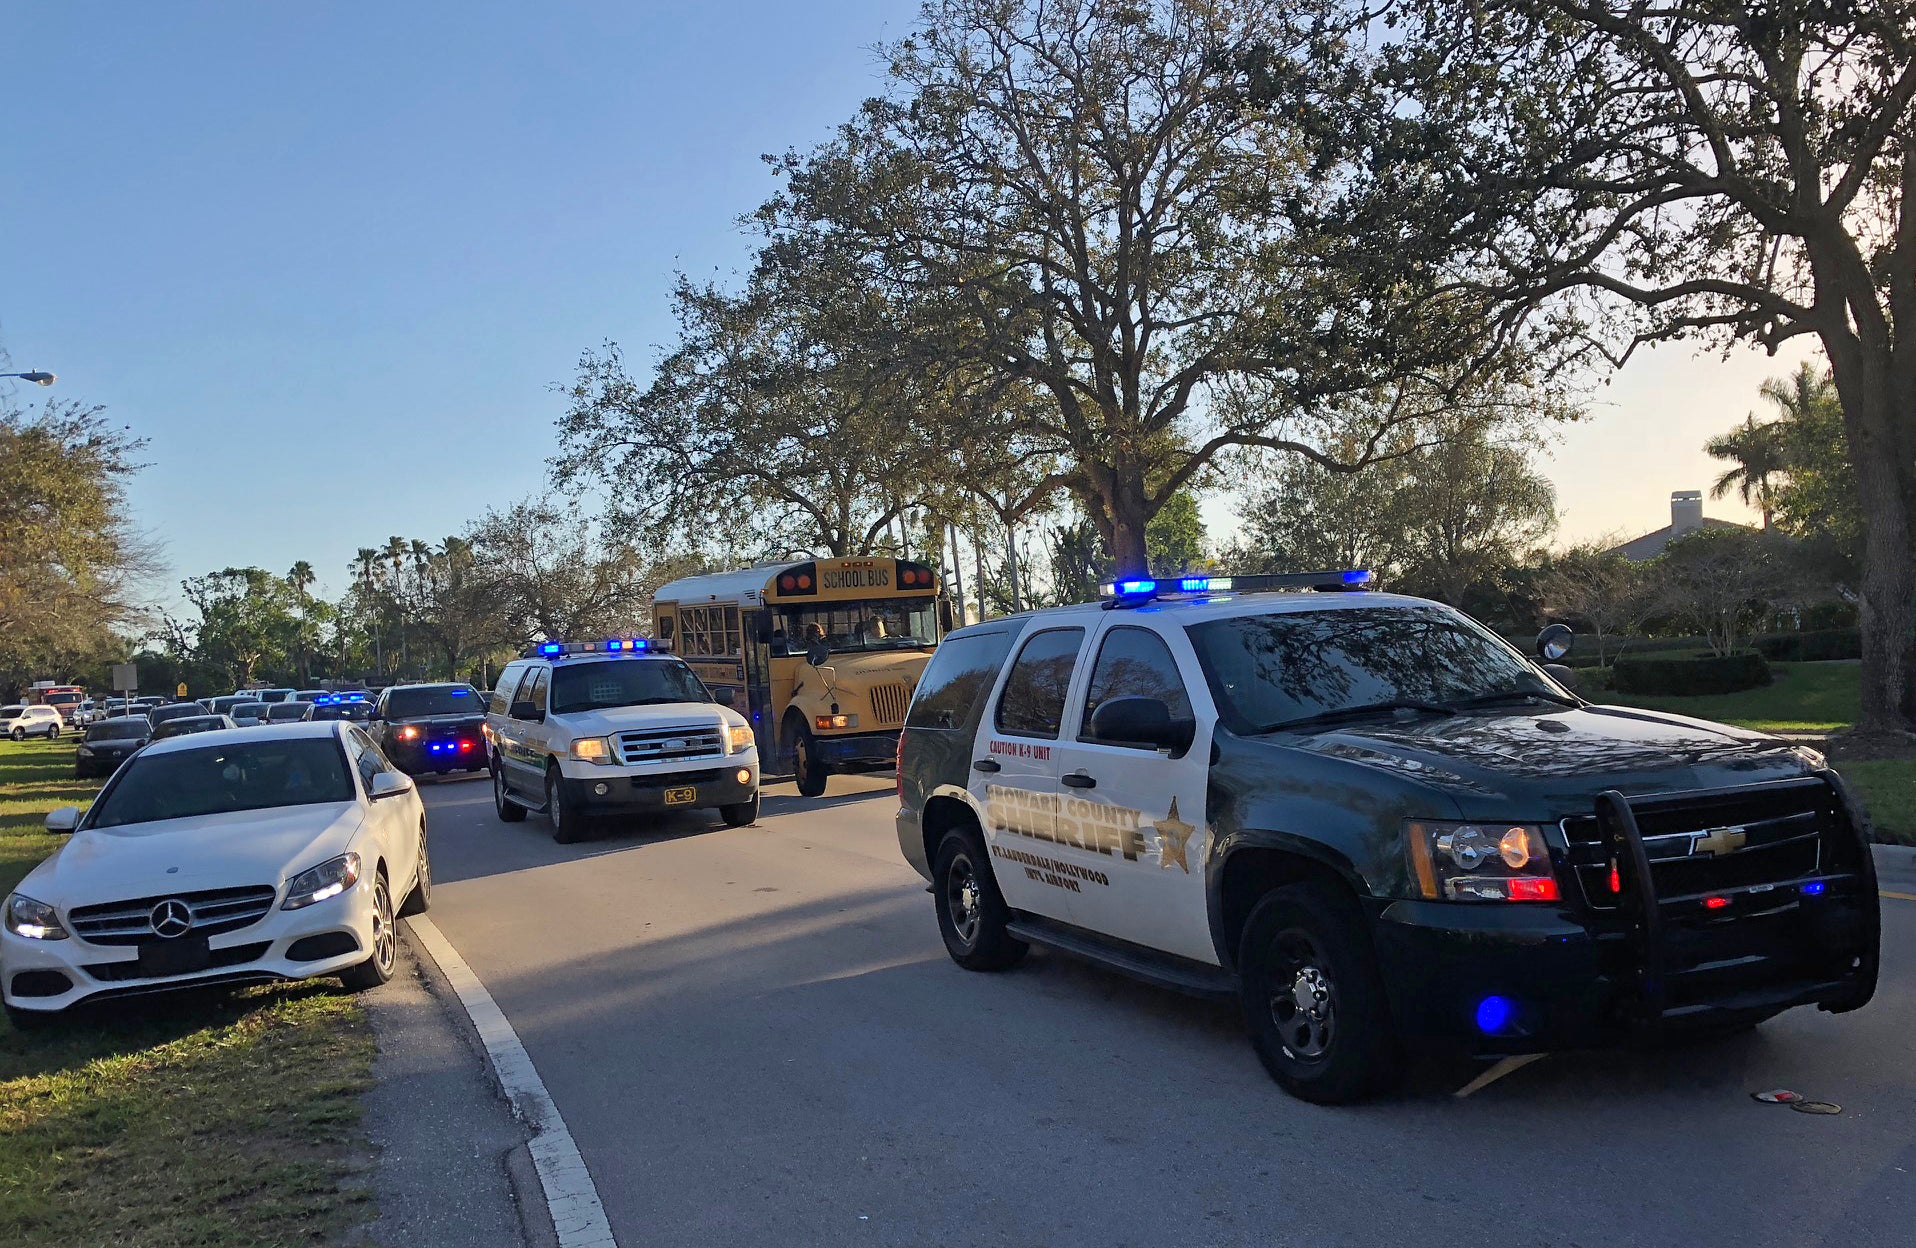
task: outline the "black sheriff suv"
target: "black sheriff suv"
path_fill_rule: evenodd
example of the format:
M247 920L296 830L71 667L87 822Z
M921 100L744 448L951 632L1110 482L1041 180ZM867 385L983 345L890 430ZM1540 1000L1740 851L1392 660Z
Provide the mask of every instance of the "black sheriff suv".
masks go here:
M898 751L902 854L928 879L948 953L967 970L1006 970L1038 942L1176 989L1239 999L1256 1052L1279 1084L1308 1101L1349 1102L1391 1086L1409 1049L1445 1042L1484 1058L1752 1026L1792 1006L1851 1011L1872 998L1878 969L1878 904L1864 811L1819 754L1761 734L1675 715L1590 704L1572 692L1567 628L1547 628L1534 661L1461 613L1432 601L1368 592L1362 572L1116 583L1103 601L994 620L949 634L919 683Z
M422 683L390 686L382 691L369 719L379 744L391 761L408 774L481 770L487 767L487 745L483 730L487 707L484 699L467 683Z

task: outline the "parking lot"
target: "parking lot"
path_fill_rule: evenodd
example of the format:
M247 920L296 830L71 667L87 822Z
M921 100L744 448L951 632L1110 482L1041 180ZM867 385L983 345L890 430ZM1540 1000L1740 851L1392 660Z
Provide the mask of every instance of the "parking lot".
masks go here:
M1906 1244L1916 1219L1916 1088L1909 1037L1916 1031L1916 901L1884 900L1883 985L1867 1010L1843 1017L1795 1010L1748 1036L1665 1052L1553 1055L1462 1101L1451 1096L1478 1068L1426 1061L1400 1096L1356 1108L1320 1109L1284 1096L1259 1068L1232 1008L1190 1001L1042 951L1006 975L969 975L947 961L921 880L898 857L890 779L836 779L825 802L800 802L787 784L770 788L757 826L723 831L710 816L688 816L559 847L538 820L500 824L483 782L426 783L437 882L432 917L512 1021L579 1146L620 1243L1141 1244ZM1815 1116L1752 1101L1750 1093L1779 1086L1842 1105L1840 1116Z

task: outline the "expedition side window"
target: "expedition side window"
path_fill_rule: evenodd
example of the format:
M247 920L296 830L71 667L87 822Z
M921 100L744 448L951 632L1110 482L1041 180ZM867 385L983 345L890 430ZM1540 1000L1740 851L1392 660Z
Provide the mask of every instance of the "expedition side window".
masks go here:
M1175 660L1167 644L1157 633L1145 628L1126 626L1111 629L1102 640L1089 682L1078 736L1080 741L1095 741L1090 730L1091 717L1099 704L1112 698L1137 696L1155 699L1165 704L1174 720L1193 718L1191 705Z
M535 713L534 718L542 715L546 710L549 668L541 665L532 669L521 691L514 695L517 702L531 702Z
M494 688L489 706L490 713L503 717L508 715L517 687L521 682L525 669L522 665L510 664L502 671Z
M996 725L999 732L1014 735L1056 739L1060 734L1066 697L1084 635L1082 627L1041 631L1027 640L1009 672L997 706Z
M1016 635L1010 632L1000 631L948 639L936 650L921 679L905 723L909 728L955 729L972 720L972 712L988 694Z

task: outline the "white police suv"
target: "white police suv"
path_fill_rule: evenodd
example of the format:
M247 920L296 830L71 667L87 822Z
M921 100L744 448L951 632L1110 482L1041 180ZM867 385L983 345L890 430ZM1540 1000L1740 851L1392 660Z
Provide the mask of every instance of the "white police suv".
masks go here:
M587 642L545 642L504 668L493 691L485 726L496 809L501 821L518 822L534 809L543 811L556 841L569 844L583 836L585 822L598 817L640 815L664 810L715 808L728 826L741 827L757 820L761 769L751 726L740 713L720 704L688 665L641 637Z
M1850 1011L1870 1000L1877 978L1879 921L1866 815L1821 756L1763 734L1652 711L1586 704L1567 669L1534 661L1445 604L1368 592L1254 592L1268 589L1363 590L1364 572L1118 583L1105 601L986 622L948 635L923 675L900 739L898 836L905 858L932 883L938 925L952 959L969 970L1006 970L1037 942L1179 989L1238 998L1256 1051L1278 1083L1306 1100L1344 1102L1389 1086L1407 1054L1446 1042L1490 1058L1659 1033L1748 1027L1795 1005ZM1569 630L1555 624L1537 640L1541 660L1563 658Z

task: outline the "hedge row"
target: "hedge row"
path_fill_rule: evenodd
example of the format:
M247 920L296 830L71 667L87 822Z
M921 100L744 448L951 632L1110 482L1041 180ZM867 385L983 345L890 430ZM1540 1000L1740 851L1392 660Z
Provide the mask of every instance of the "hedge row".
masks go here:
M1619 692L1646 695L1683 696L1729 693L1771 684L1771 672L1766 658L1758 651L1741 651L1723 657L1710 654L1666 655L1625 654L1617 659L1611 673L1612 687Z
M1860 659L1860 631L1855 628L1832 628L1771 635L1757 638L1754 645L1767 660L1792 662Z

